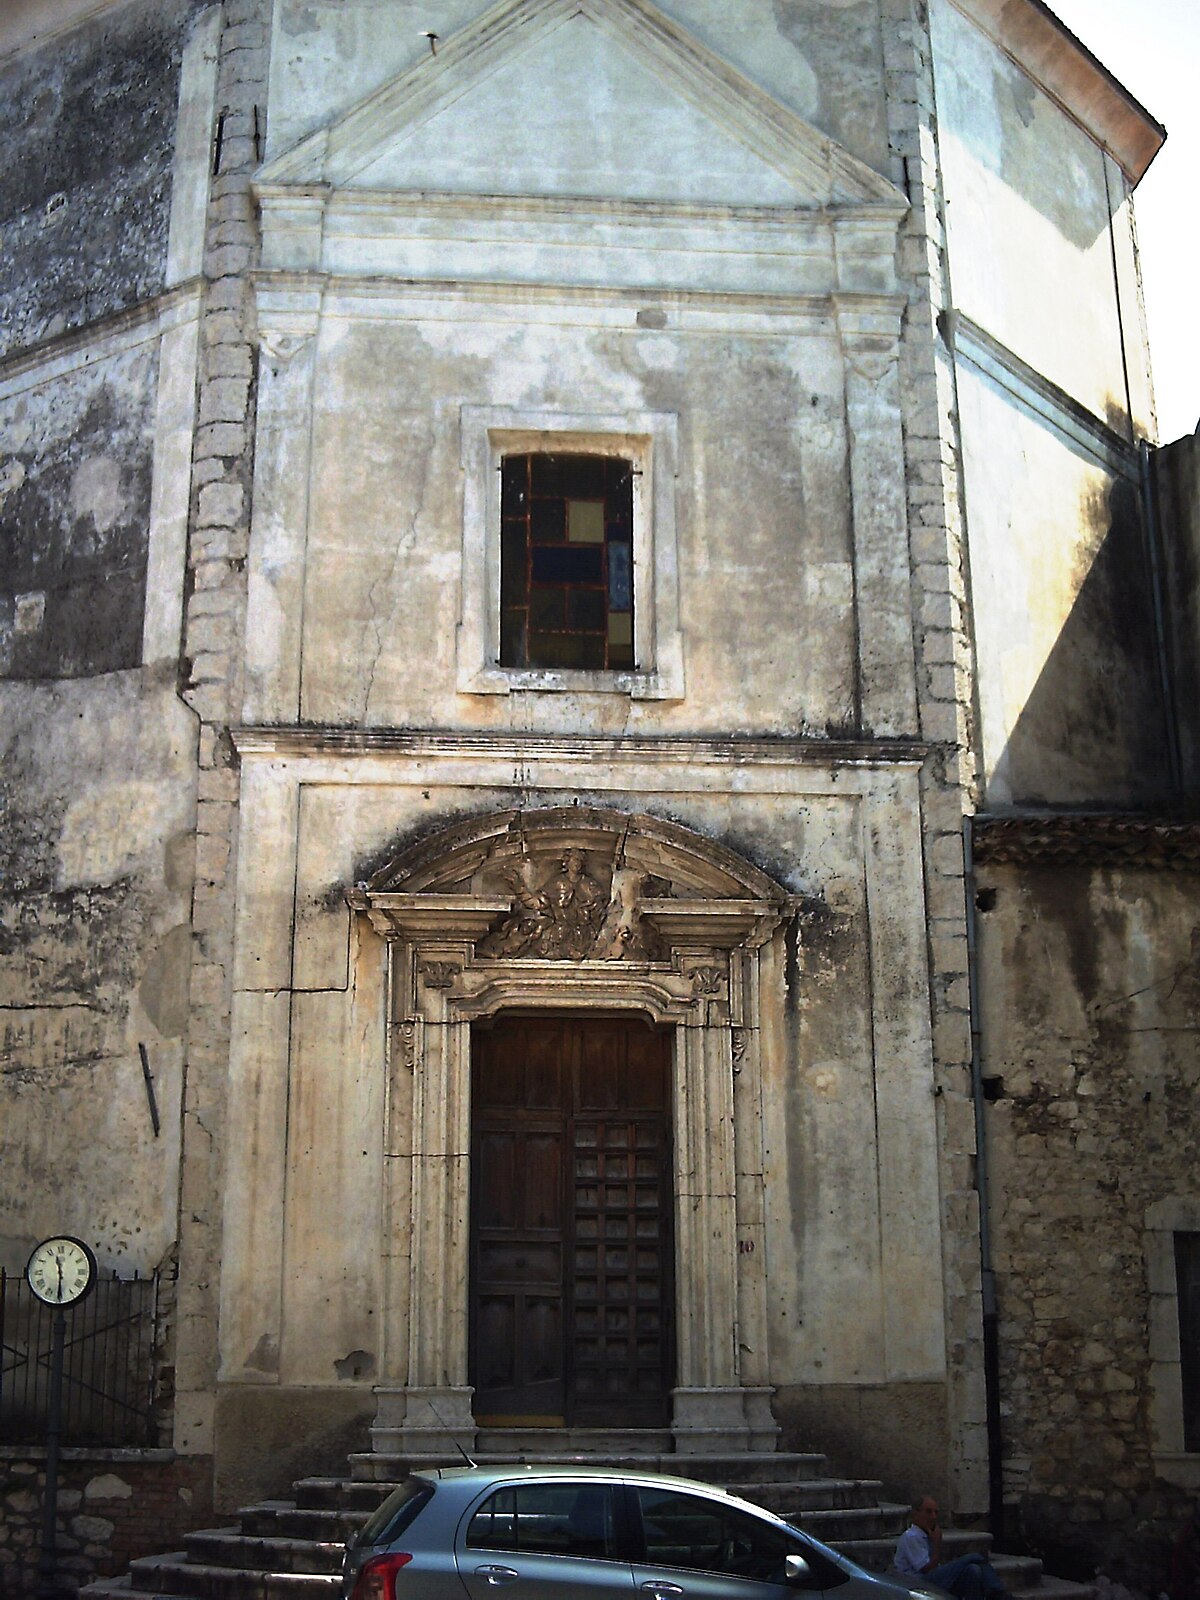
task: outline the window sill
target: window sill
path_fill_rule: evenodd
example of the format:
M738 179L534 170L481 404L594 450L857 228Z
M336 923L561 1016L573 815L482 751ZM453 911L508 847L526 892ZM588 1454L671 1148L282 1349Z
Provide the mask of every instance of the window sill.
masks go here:
M489 667L481 670L462 688L462 692L476 694L505 694L521 692L558 692L582 694L609 693L623 694L634 700L665 700L682 698L682 690L670 682L664 674L653 672L623 671L602 671Z

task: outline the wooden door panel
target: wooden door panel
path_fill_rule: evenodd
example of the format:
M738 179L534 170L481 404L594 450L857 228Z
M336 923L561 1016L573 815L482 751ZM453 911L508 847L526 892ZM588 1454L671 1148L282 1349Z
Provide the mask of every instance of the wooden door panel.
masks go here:
M552 1230L557 1237L561 1233L563 1221L562 1146L561 1133L557 1130L526 1134L522 1144L523 1168L520 1175L523 1204L523 1224L527 1231Z
M477 1416L648 1427L665 1422L672 1375L671 1190L668 1035L630 1022L601 1019L509 1019L476 1036L473 1063L472 1367Z

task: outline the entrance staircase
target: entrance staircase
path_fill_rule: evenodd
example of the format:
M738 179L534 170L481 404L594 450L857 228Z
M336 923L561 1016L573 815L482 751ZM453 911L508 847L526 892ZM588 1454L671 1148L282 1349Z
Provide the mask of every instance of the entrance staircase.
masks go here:
M243 1507L235 1525L190 1534L184 1551L137 1559L124 1577L94 1582L80 1593L86 1600L337 1600L343 1544L410 1469L464 1464L459 1455L400 1456L379 1450L350 1457L350 1478L307 1478L293 1484L293 1498ZM480 1432L474 1459L480 1464L593 1464L672 1473L719 1485L779 1514L869 1569L885 1572L908 1515L907 1506L885 1502L879 1480L834 1478L823 1455L776 1452L685 1455L671 1454L669 1433L539 1429ZM1036 1559L998 1554L990 1558L1015 1600L1094 1600L1092 1587L1047 1577ZM987 1532L946 1530L942 1549L946 1560L970 1550L989 1551L991 1539Z

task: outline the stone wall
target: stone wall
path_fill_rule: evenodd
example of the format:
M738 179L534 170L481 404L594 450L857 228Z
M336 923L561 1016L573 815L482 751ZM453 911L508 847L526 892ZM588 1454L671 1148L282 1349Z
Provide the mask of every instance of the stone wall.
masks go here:
M1141 864L1116 865L1114 837L1131 852L1129 828L1099 841L1094 825L1066 820L1052 826L1040 856L1007 843L1000 861L995 830L981 832L977 893L991 1211L1000 1318L1005 1494L1015 1533L1065 1575L1101 1571L1142 1591L1164 1587L1170 1537L1200 1480L1200 1461L1171 1449L1170 1421L1180 1402L1156 1378L1171 1332L1152 1303L1152 1249L1147 1214L1167 1200L1193 1206L1200 1195L1195 1156L1200 1136L1200 972L1196 908L1200 882L1192 842L1183 861L1172 837L1145 825L1131 837L1143 844Z
M168 1450L99 1450L67 1449L59 1459L56 1575L72 1591L93 1579L117 1575L136 1557L181 1547L185 1533L211 1520L207 1462L181 1460ZM45 1451L0 1446L0 1593L13 1596L33 1594L37 1585L45 1482Z

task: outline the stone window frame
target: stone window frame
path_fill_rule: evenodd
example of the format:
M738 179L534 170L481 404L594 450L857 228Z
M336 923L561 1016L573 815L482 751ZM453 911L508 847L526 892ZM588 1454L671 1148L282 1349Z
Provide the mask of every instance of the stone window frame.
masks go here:
M462 548L462 601L457 640L457 685L460 693L564 692L621 693L632 699L682 699L684 692L683 657L679 614L676 497L678 447L676 415L661 412L569 413L513 408L464 406L461 411L461 461L464 477ZM500 462L505 454L556 453L617 455L634 463L633 564L635 670L587 670L500 666Z
M1193 1490L1200 1489L1200 1453L1185 1450L1179 1327L1179 1310L1174 1235L1181 1232L1200 1232L1200 1196L1169 1196L1150 1206L1146 1212L1144 1244L1150 1300L1150 1361L1154 1458L1157 1475L1165 1481Z

